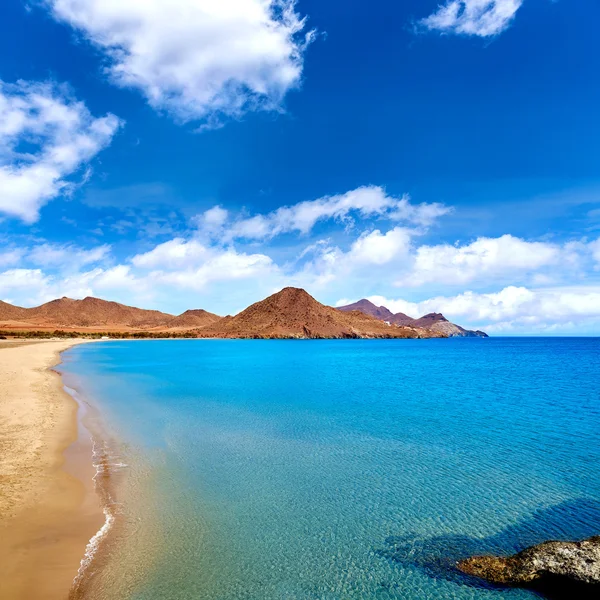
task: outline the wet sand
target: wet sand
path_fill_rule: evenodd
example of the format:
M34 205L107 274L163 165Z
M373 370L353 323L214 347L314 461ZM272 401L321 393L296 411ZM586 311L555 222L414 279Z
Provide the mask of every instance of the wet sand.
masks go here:
M90 444L78 426L77 404L63 389L60 376L49 369L60 362L60 353L80 341L0 341L0 597L4 600L66 600L88 543L105 521L100 502L94 491L92 480L95 471L92 465Z

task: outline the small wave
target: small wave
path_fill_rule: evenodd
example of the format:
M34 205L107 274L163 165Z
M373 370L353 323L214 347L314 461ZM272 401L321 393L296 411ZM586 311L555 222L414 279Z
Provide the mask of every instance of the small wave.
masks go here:
M118 512L117 508L120 504L111 496L109 484L111 475L114 470L128 467L128 465L112 453L110 447L104 442L99 442L92 437L92 462L95 469L93 480L95 489L100 498L103 505L104 523L88 543L72 586L71 598L77 598L86 577L88 570L94 559L102 542L114 525Z
M101 528L98 531L89 541L79 567L78 572L73 581L73 589L77 591L86 574L87 570L92 562L102 540L108 533L112 527L115 519L115 516L109 508L105 507L104 509L105 521Z

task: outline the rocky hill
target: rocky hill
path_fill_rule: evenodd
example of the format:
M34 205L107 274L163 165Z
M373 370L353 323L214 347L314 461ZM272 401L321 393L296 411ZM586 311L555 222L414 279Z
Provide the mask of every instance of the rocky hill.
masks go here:
M15 306L5 302L0 301L0 321L17 321L21 320L25 318L27 313L27 309Z
M382 306L378 306L366 299L363 299L355 303L341 308L338 310L349 311L359 311L380 320L392 322L395 316L390 310Z
M103 328L115 327L120 328L142 329L163 326L174 317L158 311L141 309L124 305L117 303L87 296L84 300L75 300L64 297L33 308L23 310L21 319L33 325L48 327L86 328L90 327Z
M289 287L265 299L252 305L234 317L226 317L215 324L201 331L202 336L257 338L267 337L286 338L395 338L446 337L436 332L414 327L397 327L387 325L381 320L358 311L343 312L318 302L303 289Z
M403 313L393 313L384 306L377 306L365 298L355 303L337 308L345 312L358 310L379 319L396 325L421 328L438 333L446 337L488 337L486 333L478 330L477 331L467 330L460 326L450 322L441 313L431 313L417 319L412 318Z
M190 329L203 328L214 324L222 319L222 317L204 310L202 309L195 309L191 310L188 310L176 317L174 317L168 321L165 326L169 329Z

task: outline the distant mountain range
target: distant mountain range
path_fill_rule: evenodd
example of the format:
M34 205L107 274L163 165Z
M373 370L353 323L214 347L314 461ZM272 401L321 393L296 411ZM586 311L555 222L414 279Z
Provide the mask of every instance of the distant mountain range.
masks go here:
M0 331L49 331L60 330L85 333L121 333L144 332L157 335L164 333L172 335L185 334L192 337L239 338L417 338L448 337L452 335L471 335L486 336L481 332L470 332L450 323L441 315L427 315L418 320L399 313L395 315L384 307L377 307L367 300L338 309L320 303L302 289L289 287L257 303L234 316L221 317L201 309L189 310L177 316L153 310L146 310L96 298L89 297L82 300L75 300L64 297L33 308L22 308L0 301Z
M468 330L447 320L441 313L430 313L417 319L412 318L403 313L393 313L387 308L383 306L378 306L366 299L362 299L352 304L337 308L342 311L359 311L383 321L388 322L392 324L420 328L437 332L447 337L489 337L485 332L477 330Z

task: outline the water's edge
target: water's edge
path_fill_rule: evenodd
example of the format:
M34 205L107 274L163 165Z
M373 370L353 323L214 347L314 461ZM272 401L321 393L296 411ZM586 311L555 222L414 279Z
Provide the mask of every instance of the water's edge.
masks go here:
M101 509L104 516L104 521L98 531L90 538L73 581L68 600L76 600L86 597L91 582L107 559L111 536L119 522L120 511L117 496L117 482L122 478L118 477L127 466L121 458L118 443L107 433L100 411L82 393L80 388L71 376L64 371L62 362L56 369L62 380L64 390L78 405L77 416L78 440L72 445L71 450L76 450L82 439L86 439L91 448L90 460L94 473L92 480L94 491L99 500Z

